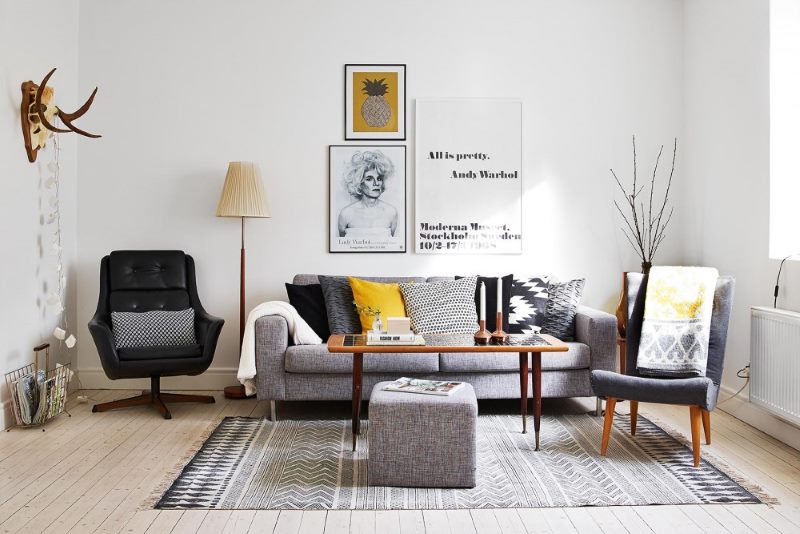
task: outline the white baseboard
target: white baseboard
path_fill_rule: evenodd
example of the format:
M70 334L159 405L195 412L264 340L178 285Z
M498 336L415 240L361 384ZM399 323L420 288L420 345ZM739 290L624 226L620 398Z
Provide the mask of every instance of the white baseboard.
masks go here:
M240 384L236 378L237 368L210 368L200 375L192 376L183 376L165 377L161 379L161 388L165 390L221 390L225 387ZM101 368L85 368L77 370L81 385L85 389L148 389L150 385L150 379L126 379L112 380L107 377Z
M9 399L0 403L0 429L4 430L14 425L14 419L12 411L11 402L12 401Z
M724 399L732 395L737 391L726 386L722 386L720 396L724 402L717 405L717 408L737 418L771 436L800 451L800 428L777 417L756 405L749 402L746 390L738 396L726 401Z

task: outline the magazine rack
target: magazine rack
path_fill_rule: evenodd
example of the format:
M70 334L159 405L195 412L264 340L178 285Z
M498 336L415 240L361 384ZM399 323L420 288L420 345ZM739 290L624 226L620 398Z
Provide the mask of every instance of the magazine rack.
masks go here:
M42 427L49 420L65 412L71 417L66 408L66 401L70 377L70 363L49 370L49 344L45 343L34 348L34 362L5 374L5 378L9 391L16 426L24 428ZM28 422L23 415L26 404L20 397L18 382L32 376L39 393L39 401L35 415ZM39 355L44 350L45 368L39 368ZM36 380L40 369L43 369L43 380Z

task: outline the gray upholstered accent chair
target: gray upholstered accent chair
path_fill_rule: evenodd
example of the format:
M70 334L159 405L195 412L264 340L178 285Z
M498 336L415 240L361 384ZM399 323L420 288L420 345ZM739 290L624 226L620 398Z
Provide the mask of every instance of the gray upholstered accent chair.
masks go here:
M709 341L707 368L705 377L677 378L658 378L644 377L638 374L636 366L644 312L647 276L637 273L629 273L627 277L627 304L628 319L626 331L626 375L603 370L593 370L591 376L592 387L598 397L605 397L607 401L601 449L601 455L606 455L614 414L615 404L618 399L630 400L631 424L631 434L635 436L638 402L644 402L689 405L690 413L694 466L698 467L700 463L700 426L704 426L706 443L711 444L710 412L716 407L722 374L728 326L731 313L735 282L731 276L718 277L715 291Z

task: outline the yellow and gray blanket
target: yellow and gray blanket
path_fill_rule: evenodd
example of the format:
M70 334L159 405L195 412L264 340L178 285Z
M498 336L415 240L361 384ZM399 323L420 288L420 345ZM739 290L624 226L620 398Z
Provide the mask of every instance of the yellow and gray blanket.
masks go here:
M715 268L695 267L654 267L650 270L646 291L644 317L637 361L637 368L640 374L654 376L705 376L713 301L718 272Z

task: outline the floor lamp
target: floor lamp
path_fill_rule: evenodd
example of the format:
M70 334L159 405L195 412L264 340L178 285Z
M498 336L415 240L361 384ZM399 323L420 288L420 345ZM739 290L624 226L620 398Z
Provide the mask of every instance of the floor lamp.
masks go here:
M251 217L266 218L271 217L266 194L258 166L251 162L230 162L216 212L216 217L241 217L240 285L239 306L239 343L240 355L245 326L245 268L246 264L245 255L245 218ZM230 398L246 398L244 386L240 384L236 386L229 386L224 389L225 397Z

